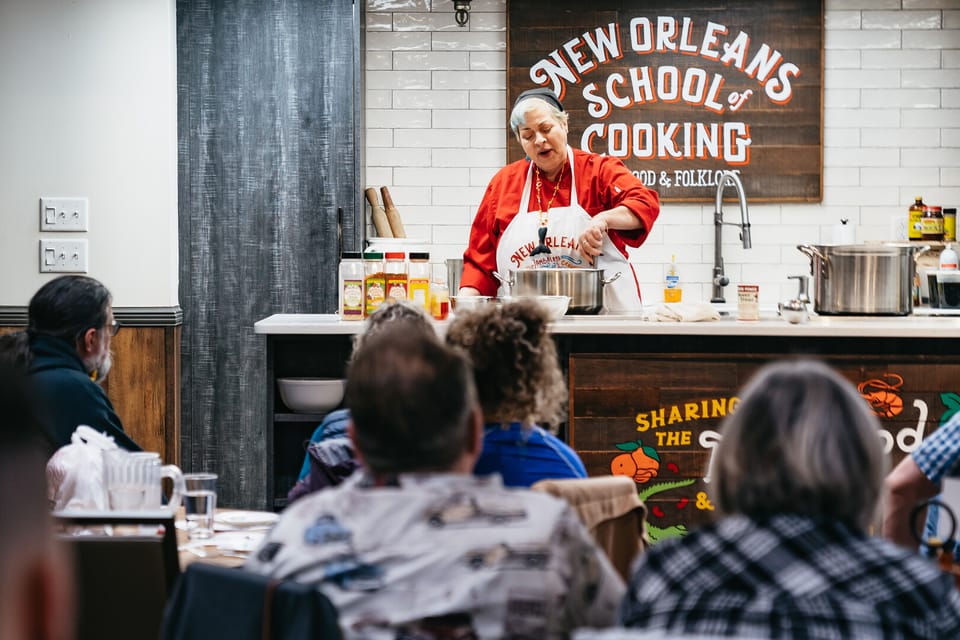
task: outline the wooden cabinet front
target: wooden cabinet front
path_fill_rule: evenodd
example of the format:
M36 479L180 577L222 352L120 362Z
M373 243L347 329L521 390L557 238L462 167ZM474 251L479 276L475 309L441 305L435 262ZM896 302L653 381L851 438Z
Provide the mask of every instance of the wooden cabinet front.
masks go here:
M590 476L618 474L634 478L640 495L647 502L649 530L655 540L678 536L716 516L716 506L711 493L710 468L712 454L722 435L719 427L725 417L736 410L741 389L761 365L786 357L780 354L659 353L636 355L573 353L569 356L570 403L569 442L583 459ZM880 422L879 436L893 466L960 408L960 356L896 355L831 355L821 357L856 387Z

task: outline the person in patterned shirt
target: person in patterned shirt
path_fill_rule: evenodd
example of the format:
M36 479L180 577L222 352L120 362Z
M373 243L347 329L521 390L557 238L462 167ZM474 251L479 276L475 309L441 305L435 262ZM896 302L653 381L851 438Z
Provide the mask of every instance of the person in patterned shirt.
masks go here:
M950 577L929 561L882 538L864 533L876 514L886 467L876 420L852 386L823 363L794 360L765 366L745 389L738 409L721 426L722 440L715 451L713 496L722 518L679 539L662 542L640 557L620 613L624 626L662 631L670 636L691 634L744 638L960 638L960 597Z
M498 474L478 478L471 473L481 449L483 424L470 367L465 357L430 334L391 327L362 344L349 366L346 401L352 417L348 430L363 468L340 485L305 497L289 507L247 563L246 569L276 578L317 584L336 606L344 636L349 639L514 638L565 638L574 628L612 626L625 585L568 504L547 494L504 487Z

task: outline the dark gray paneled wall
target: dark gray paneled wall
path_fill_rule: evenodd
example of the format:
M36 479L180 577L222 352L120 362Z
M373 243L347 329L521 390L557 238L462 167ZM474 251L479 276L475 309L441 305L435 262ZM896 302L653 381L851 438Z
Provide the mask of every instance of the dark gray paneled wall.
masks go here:
M177 66L179 161L180 297L184 317L182 347L182 461L186 470L219 471L220 505L263 509L266 480L266 412L265 339L253 332L254 322L274 313L328 313L336 308L337 208L343 208L343 236L348 249L360 246L359 147L359 9L349 0L177 0Z

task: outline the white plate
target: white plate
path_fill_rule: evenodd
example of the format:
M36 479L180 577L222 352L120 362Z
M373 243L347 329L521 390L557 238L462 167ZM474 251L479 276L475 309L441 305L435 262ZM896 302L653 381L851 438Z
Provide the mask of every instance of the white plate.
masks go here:
M227 512L219 513L215 516L215 523L228 525L234 527L244 527L267 526L274 524L279 518L279 514L262 511L231 511Z
M266 534L266 532L229 532L217 534L212 540L216 547L222 551L227 552L234 552L249 553L258 547Z

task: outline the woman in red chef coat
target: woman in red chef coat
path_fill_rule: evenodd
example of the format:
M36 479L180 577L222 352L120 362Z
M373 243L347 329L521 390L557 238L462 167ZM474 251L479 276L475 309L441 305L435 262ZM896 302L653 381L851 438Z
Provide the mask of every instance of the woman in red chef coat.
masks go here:
M547 88L525 90L517 99L509 122L528 158L503 167L490 181L473 223L460 282L460 295L495 295L499 284L491 272L495 271L508 278L512 268L603 268L608 281L616 272L622 275L604 288L604 302L608 312L628 312L640 310L640 292L636 275L627 260L627 246L638 247L645 241L659 213L658 193L648 188L618 159L573 149L567 145L568 117L556 95Z

